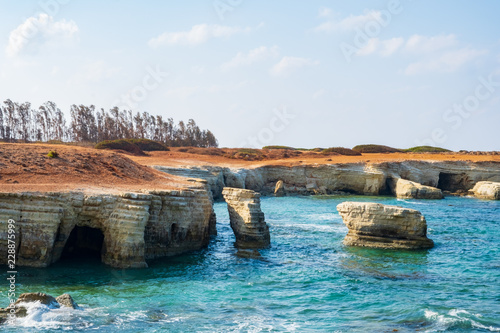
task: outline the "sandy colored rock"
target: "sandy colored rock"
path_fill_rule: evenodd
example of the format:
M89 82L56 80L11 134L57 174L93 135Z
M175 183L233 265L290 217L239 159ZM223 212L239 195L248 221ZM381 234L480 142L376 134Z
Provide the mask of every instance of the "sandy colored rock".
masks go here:
M476 197L483 199L496 200L500 200L500 182L481 181L476 184L472 190L472 191Z
M284 184L282 180L279 180L276 184L274 192L274 194L276 197L280 197L285 195L285 191Z
M178 254L202 248L208 244L210 236L210 228L215 226L211 195L207 189L185 189L183 190L151 191L144 193L129 192L118 194L87 194L83 192L41 193L0 193L0 250L7 254L7 221L12 218L15 222L17 261L18 266L46 267L60 259L73 230L80 232L83 227L97 232L89 235L102 234L102 247L97 249L100 253L102 262L114 267L125 268L134 268L147 267L146 260ZM87 239L85 246L93 245L93 239ZM0 259L0 263L6 264L6 256Z
M395 181L396 182L395 189L395 193L397 198L414 199L440 199L444 198L443 194L441 190L437 188L423 185L418 183L403 179L400 178Z
M61 306L72 308L77 310L78 306L71 296L72 295L67 294L63 294L57 297L56 296L56 300L59 304Z
M434 247L433 241L427 238L427 224L425 219L419 211L411 209L375 203L357 202L345 202L338 205L337 209L342 217L344 223L349 229L348 233L344 240L344 244L350 246L358 246L380 248L411 249L426 249Z
M269 228L265 221L264 214L261 210L260 205L260 194L251 190L233 188L225 187L223 191L223 197L227 203L230 219L230 223L236 238L236 246L240 248L264 248L270 246L270 237Z

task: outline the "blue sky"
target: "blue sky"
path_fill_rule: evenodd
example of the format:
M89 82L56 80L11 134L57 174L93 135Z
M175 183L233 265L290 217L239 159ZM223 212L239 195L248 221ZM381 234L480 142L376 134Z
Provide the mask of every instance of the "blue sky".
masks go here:
M136 111L146 111L180 120L195 119L200 127L212 130L222 146L259 147L272 144L306 147L352 146L365 143L375 143L404 148L424 144L435 145L457 150L499 150L500 98L500 1L395 1L275 1L253 0L150 1L41 0L37 1L0 1L0 98L18 101L30 101L36 106L50 99L66 112L71 104L91 104L108 109L115 105Z

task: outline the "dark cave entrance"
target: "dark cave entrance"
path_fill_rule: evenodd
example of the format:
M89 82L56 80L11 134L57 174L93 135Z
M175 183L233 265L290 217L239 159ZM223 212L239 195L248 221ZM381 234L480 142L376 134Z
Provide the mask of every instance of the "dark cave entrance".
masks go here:
M460 190L469 190L468 183L468 176L464 173L458 174L442 172L439 175L438 188L442 190L453 192Z
M101 230L95 228L75 226L71 232L61 256L61 259L82 258L96 259L101 260L101 256L104 240L104 236Z

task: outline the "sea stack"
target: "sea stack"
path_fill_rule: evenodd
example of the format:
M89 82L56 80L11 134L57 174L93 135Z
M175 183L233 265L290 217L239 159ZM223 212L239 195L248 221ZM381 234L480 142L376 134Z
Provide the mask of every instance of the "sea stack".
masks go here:
M237 248L250 249L264 248L270 246L270 237L269 228L264 219L264 214L261 210L260 203L260 193L250 190L225 187L222 193L224 198L227 203L230 219L230 224L236 238L236 244Z
M425 218L419 211L411 209L375 203L359 202L345 202L338 205L337 209L349 230L344 240L344 244L350 246L357 246L379 248L410 249L426 249L434 247L433 241L426 236L427 232L427 224Z

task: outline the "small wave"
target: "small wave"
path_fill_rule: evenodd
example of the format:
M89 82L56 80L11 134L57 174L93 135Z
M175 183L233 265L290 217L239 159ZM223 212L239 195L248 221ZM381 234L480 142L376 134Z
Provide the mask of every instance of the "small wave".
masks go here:
M474 314L462 309L453 309L444 314L440 314L437 312L430 310L425 310L425 318L431 322L431 326L425 332L433 332L460 328L465 329L476 328L490 331L491 332L500 332L500 327L495 327L487 323L481 322L482 314Z
M80 321L80 316L84 311L80 309L74 309L66 307L62 307L58 308L42 304L39 302L20 303L19 305L25 307L27 311L27 315L24 317L19 317L12 323L6 324L9 326L30 328L35 327L38 329L56 329L72 327L84 328L88 328L94 325L89 321Z

